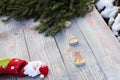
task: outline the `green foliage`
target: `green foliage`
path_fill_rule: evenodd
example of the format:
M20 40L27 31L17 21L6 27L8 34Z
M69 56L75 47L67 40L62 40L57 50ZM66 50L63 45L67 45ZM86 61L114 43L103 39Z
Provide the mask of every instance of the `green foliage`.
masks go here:
M65 21L67 21L71 19L72 18L85 15L86 13L91 11L92 10L92 6L91 5L95 2L92 0L1 0L0 3L0 15L2 16L4 15L9 17L5 20L2 21L6 22L10 20L10 19L14 17L16 20L20 21L24 19L26 19L33 18L35 21L40 20L41 22L41 24L40 25L36 27L36 31L37 29L40 33L46 31L46 36L53 35L54 35L60 31L65 27Z

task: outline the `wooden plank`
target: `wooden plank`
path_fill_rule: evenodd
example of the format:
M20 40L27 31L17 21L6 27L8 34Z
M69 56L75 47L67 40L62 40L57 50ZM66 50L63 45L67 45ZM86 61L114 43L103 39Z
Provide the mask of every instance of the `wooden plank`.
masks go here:
M88 43L89 46L93 52L95 57L96 57L97 60L105 74L108 78L108 80L118 80L120 78L119 73L120 75L120 45L119 43L113 34L110 30L109 28L103 20L102 18L96 10L95 8L94 11L84 17L84 19L82 18L76 19L76 20L78 23L80 29L85 38Z
M24 38L23 30L21 28L21 23L19 22L17 22L13 20L9 21L11 22L5 23L4 23L0 21L0 57L3 58L8 58L6 57L14 58L12 57L24 59L29 61L28 53L27 50ZM0 80L16 80L18 78L21 80L23 80L17 76L7 75L1 75L0 78ZM5 18L3 17L1 18L0 19L1 19ZM24 80L27 80L25 77Z
M105 75L101 69L101 67L99 67L99 65L94 56L92 52L87 43L78 27L77 22L76 23L73 19L72 22L72 24L70 28L65 30L66 31L63 31L55 36L56 41L58 45L59 50L60 48L61 55L63 59L69 73L71 80L107 80L106 76ZM84 56L86 60L86 65L80 67L76 67L73 62L73 58L72 54L73 55L72 53L75 51L77 51L81 52L82 56ZM69 46L68 40L73 37L73 36L78 38L79 40L79 45L73 46L74 47ZM72 51L72 52L70 51L71 49ZM66 52L67 50L67 54Z
M45 80L70 80L69 75L68 75L65 67L63 62L61 58L61 56L55 42L54 38L50 37L44 37L44 35L43 34L39 34L35 31L31 29L34 27L39 23L36 22L35 24L31 19L30 21L24 22L23 23L24 27L26 27L25 31L24 29L25 35L25 36L27 43L28 48L30 57L31 59L31 61L36 60L40 60L46 63L49 67L49 70L50 68L49 74ZM37 80L39 80L39 77L34 78Z
M39 34L33 30L32 29L37 23L32 23L34 22L32 20L24 23L23 22L22 27L20 23L13 21L9 23L5 24L4 24L0 22L1 27L0 28L0 57L16 57L28 60L29 61L37 60L41 60L49 65L50 71L49 75L47 76L46 80L59 80L57 79L64 80L117 80L119 79L120 67L119 56L120 48L119 43L102 19L101 17L95 9L94 11L83 18L77 19L76 20L78 24L73 20L71 21L73 22L72 27L55 36L55 38L51 37L46 38L41 34ZM85 57L86 61L86 65L81 67L76 67L73 63L73 58L72 53L71 49L75 50L80 51L83 56ZM23 78L7 75L9 76L0 76L0 79L5 80L39 80L39 76L34 78L27 77ZM73 36L76 36L79 40L79 45L72 47L70 47L68 43L68 39Z

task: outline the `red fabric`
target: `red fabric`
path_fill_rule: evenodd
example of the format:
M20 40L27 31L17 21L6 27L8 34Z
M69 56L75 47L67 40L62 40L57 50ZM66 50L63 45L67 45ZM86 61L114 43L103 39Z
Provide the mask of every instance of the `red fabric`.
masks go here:
M46 77L48 73L48 69L49 71L48 66L43 66L39 68L39 72L40 70L41 74L45 75L43 76Z
M23 67L28 64L25 60L23 60L16 58L15 58L11 59L11 60L8 64L6 68L7 69L5 69L1 67L0 68L0 74L15 74L21 76L25 76L23 72Z
M24 71L21 71L17 74L21 77L27 76L24 74Z

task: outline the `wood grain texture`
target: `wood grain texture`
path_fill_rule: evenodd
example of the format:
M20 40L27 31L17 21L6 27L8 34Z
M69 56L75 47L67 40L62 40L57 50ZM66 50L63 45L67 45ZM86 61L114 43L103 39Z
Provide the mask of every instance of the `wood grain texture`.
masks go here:
M14 21L16 20L11 20L10 22L6 23L4 23L0 21L0 58L4 58L9 57L13 58L14 57L28 60L30 59L27 57L28 55L24 39L24 37L22 29L20 29L21 25L21 23ZM16 80L17 76L16 77L14 76L1 75L0 78L0 80ZM1 17L1 19L4 19L4 17Z
M11 20L10 22L6 23L0 22L0 57L3 58L9 57L11 58L15 58L13 57L23 59L29 61L30 61L26 45L24 37L24 35L21 23L19 22L14 21L16 20ZM9 75L10 76L5 75L1 75L0 78L0 80L28 80L26 79L31 80L33 80L33 78L26 77L22 78L17 76L13 76ZM3 19L5 18L0 18Z
M104 72L108 79L109 80L119 80L120 76L119 77L120 71L120 62L119 64L120 58L119 59L120 55L120 45L119 43L113 34L110 30L108 26L105 23L99 14L96 10L95 8L94 11L87 15L82 19L83 18L76 19L76 20L78 23L80 30L82 33L87 42L98 62L101 67L103 72Z
M107 79L103 72L99 66L99 65L96 60L90 48L89 48L87 43L79 29L79 27L75 21L73 20L72 19L72 24L70 28L63 31L61 31L63 32L57 35L56 36L55 38L58 45L58 49L59 48L65 64L69 73L71 80L75 80L73 79L78 80L107 80ZM73 54L75 51L79 51L83 57L84 57L86 61L86 65L80 67L76 67L74 64L74 58ZM69 46L69 39L73 37L77 37L79 40L79 44L74 46ZM67 51L66 53L66 49L71 49L71 51Z
M40 60L46 63L47 65L48 63L49 69L50 69L49 74L45 80L70 80L65 67L60 54L55 42L54 38L52 37L44 37L44 35L42 34L38 34L36 31L32 30L32 27L36 26L39 23L36 23L31 20L30 20L26 22L21 23L26 27L28 27L28 28L24 30L26 40L29 52L29 53L31 60L31 61L36 60ZM39 77L36 77L36 80L39 80Z
M72 24L70 28L67 28L56 35L57 36L51 37L44 37L44 33L42 34L38 34L37 31L34 31L34 27L39 24L41 23L37 22L33 22L33 20L32 19L27 21L17 22L13 20L7 23L4 23L0 22L0 57L15 57L27 60L28 61L40 60L44 62L48 65L50 70L48 76L44 79L47 80L119 80L120 76L119 77L120 71L120 45L116 38L115 38L113 34L101 17L98 12L94 8L93 12L89 13L89 14L82 18L78 18L71 20ZM0 75L0 80L40 80L39 76L32 78L27 76L23 78L13 75ZM80 67L76 67L74 64L74 58L73 54L75 51L79 51L86 61L85 65ZM68 40L73 37L75 37L79 39L79 44L75 46L70 46L68 42ZM0 18L1 19L5 17Z

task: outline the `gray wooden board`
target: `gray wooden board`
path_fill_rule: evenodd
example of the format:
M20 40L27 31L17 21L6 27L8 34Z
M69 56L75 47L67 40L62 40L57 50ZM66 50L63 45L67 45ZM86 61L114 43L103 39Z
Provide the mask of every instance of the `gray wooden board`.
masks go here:
M106 80L106 77L99 66L99 65L96 60L93 54L87 44L86 41L82 35L82 33L81 33L77 24L74 20L72 20L72 24L70 28L57 35L56 36L55 38L59 48L64 61L70 76L71 80ZM81 52L81 55L85 57L84 58L86 59L86 65L80 67L76 67L74 64L73 54L76 50L77 51ZM75 37L79 39L79 44L74 46L69 46L69 44L68 40L73 37L74 37ZM66 52L66 49L69 49L70 48L73 50L69 52Z
M44 62L48 65L50 70L48 76L44 79L47 80L119 80L120 68L120 59L119 61L120 53L120 45L119 43L110 30L97 11L94 8L93 12L90 13L83 18L76 19L72 20L72 24L70 28L64 30L58 34L54 37L46 37L45 38L43 34L38 34L37 32L33 30L34 26L39 24L39 22L33 22L33 20L24 21L21 23L13 20L7 23L4 23L0 22L0 57L15 57L24 59L28 61L40 60ZM73 52L75 52L76 51L80 51L82 56L86 59L86 63L84 66L78 67L75 66L73 60L74 62ZM17 76L11 75L0 75L0 80L40 80L39 76L32 78L27 76L27 77L22 78ZM73 36L78 38L79 40L79 44L75 46L69 46L68 40Z
M10 22L6 23L4 23L0 21L0 58L9 58L7 57L13 58L17 58L24 59L28 61L30 60L28 56L28 53L24 37L23 29L20 27L22 27L20 22L16 22L15 20L11 20ZM21 77L9 75L0 75L0 80L17 80L15 79L20 80L18 79L22 80L26 80L28 79L30 80L30 78L28 77L21 78ZM3 18L5 17L1 18L1 19L5 19Z
M24 39L23 33L21 29L18 29L21 27L21 23L17 22L13 20L11 20L11 21L7 23L2 23L0 20L0 58L5 58L9 57L14 58L12 57L22 58L28 60L30 59L26 56L28 56L26 47ZM5 75L0 75L0 80L15 80L17 77L10 75L9 76ZM1 17L1 19L3 19L6 17Z
M30 57L32 61L35 60L40 60L48 64L50 70L49 74L46 79L47 80L70 80L65 67L63 62L61 58L61 56L57 47L55 41L53 37L44 37L44 35L42 34L38 34L36 31L32 30L32 26L33 27L39 23L35 23L31 20L29 21L21 23L26 27L28 27L28 28L24 30L25 34L25 36L27 43L28 48ZM35 78L38 80L39 80L39 77Z
M99 14L96 10L95 8L94 11L84 17L84 19L80 18L75 20L78 22L78 23L80 31L81 31L85 38L88 43L89 46L93 52L95 57L96 57L97 60L101 67L108 79L109 80L119 80L120 78L120 50L120 45L119 43L113 34L110 30L108 26L105 23Z

